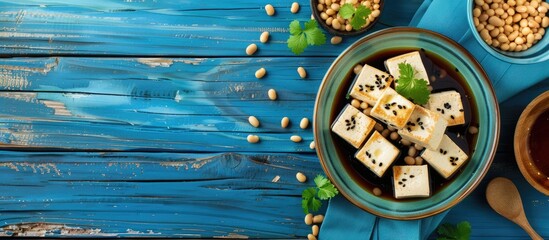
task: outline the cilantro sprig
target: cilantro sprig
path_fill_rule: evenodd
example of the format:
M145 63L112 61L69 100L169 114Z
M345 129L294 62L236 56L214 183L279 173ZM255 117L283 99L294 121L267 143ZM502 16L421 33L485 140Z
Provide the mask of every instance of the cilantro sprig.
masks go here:
M306 214L312 211L318 211L322 205L321 200L327 200L333 197L338 194L338 190L335 187L330 181L330 180L325 177L321 175L317 175L314 180L316 187L310 187L306 189L302 192L302 208Z
M304 23L304 28L302 28L300 22L297 20L292 21L289 26L290 36L287 41L288 46L294 54L298 55L302 53L308 45L323 45L326 41L326 37L322 31L318 27L317 21L313 19Z
M428 88L427 81L423 79L418 79L414 78L414 70L410 64L406 63L400 63L398 64L400 76L397 80L398 85L396 87L396 91L403 96L411 100L417 104L422 105L426 104L429 99L430 92Z
M366 24L366 20L371 13L371 9L366 7L362 5L360 5L356 8L351 4L350 3L346 3L341 6L339 12L340 16L345 19L351 19L350 23L354 30L358 30L362 28Z
M471 230L471 226L469 222L465 221L459 223L455 226L451 224L446 223L439 226L437 232L440 236L436 239L438 240L467 240L470 238Z

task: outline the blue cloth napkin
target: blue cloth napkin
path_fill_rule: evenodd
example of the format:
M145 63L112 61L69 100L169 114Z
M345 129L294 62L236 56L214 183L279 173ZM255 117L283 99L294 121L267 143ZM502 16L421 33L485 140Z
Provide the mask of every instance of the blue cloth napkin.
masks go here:
M532 64L514 64L500 60L484 50L472 35L467 20L467 1L427 0L419 7L409 25L431 30L443 34L464 46L481 64L492 82L499 102L503 101L525 89L541 81L549 81L549 61ZM448 211L439 214L422 220L402 221L379 218L355 206L340 195L330 200L324 221L321 227L319 236L321 240L344 239L348 240L361 239L425 239L435 230L446 215ZM387 5L384 9L391 9Z

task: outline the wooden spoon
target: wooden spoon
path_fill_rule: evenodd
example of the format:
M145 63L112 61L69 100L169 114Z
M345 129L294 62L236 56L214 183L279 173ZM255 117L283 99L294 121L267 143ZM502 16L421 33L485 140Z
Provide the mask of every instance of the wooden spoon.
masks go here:
M491 208L504 217L515 223L525 230L532 239L537 240L544 240L541 236L536 233L529 223L525 215L520 195L517 188L511 180L501 177L497 177L488 184L486 191L486 198Z

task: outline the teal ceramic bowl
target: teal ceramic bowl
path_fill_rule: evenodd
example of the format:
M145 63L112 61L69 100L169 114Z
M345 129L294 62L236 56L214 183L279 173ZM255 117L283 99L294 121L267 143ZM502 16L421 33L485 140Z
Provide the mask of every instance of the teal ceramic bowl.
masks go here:
M316 150L323 168L329 178L336 186L344 197L357 206L373 214L386 218L406 220L411 219L418 219L434 215L450 208L462 200L475 189L488 170L496 151L499 135L500 122L498 104L490 81L482 68L472 55L451 39L433 32L416 28L399 27L382 30L371 34L359 40L346 49L332 64L326 74L320 87L316 100L314 114L314 136L316 144ZM460 174L455 177L449 184L428 198L400 201L377 197L366 187L360 181L348 166L339 157L336 141L341 141L330 129L332 117L340 111L334 102L335 98L345 98L341 94L347 92L348 81L353 81L347 77L352 72L355 65L362 62L370 56L403 49L420 49L431 55L444 60L457 68L467 82L468 87L474 96L471 101L476 108L479 126L479 130L472 155Z
M474 24L473 17L473 9L475 5L475 0L468 0L467 5L468 3L469 8L467 12L467 19L470 30L473 36L476 40L482 47L485 50L493 56L509 63L516 64L531 64L543 62L549 60L549 38L546 33L543 38L530 48L524 51L516 52L508 51L504 51L493 47L484 42L481 37Z

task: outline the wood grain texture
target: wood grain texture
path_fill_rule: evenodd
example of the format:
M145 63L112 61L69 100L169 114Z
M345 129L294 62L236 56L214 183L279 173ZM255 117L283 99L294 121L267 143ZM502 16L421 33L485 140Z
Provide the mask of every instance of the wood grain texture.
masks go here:
M311 117L317 89L326 70L336 56L357 38L346 38L342 44L308 48L302 56L295 57L286 47L288 23L293 19L308 20L310 16L308 1L299 1L302 10L296 15L289 13L291 2L280 0L267 1L109 0L28 0L18 1L0 0L0 57L0 95L0 236L93 237L278 238L304 238L311 229L303 223L300 193L313 182L302 184L295 181L295 172L302 171L310 178L323 171L308 144L313 139L311 127L302 131L296 124L303 117ZM526 213L532 225L545 237L549 237L547 217L549 202L526 183L516 168L512 152L512 136L516 119L528 101L541 91L549 90L549 82L545 81L502 105L502 122L501 141L495 161L485 180L474 193L447 215L445 222L470 221L473 227L472 239L528 239L522 230L492 212L484 200L485 183L495 176L505 176L514 180L523 195ZM407 25L422 1L387 0L386 5L395 6L383 14L378 29L393 25ZM260 49L255 56L245 56L244 49L250 43L257 43ZM271 41L265 45L258 42L261 31L271 31ZM268 3L273 4L278 12L274 17L266 16L263 7ZM261 128L254 128L247 123L248 115L255 115L261 122ZM245 139L248 134L258 134L262 139L259 144L248 144ZM252 75L262 66L269 72L264 79L258 80ZM266 95L269 88L277 89L279 100L270 102ZM293 123L287 130L278 126L283 116L290 117ZM301 80L295 71L298 66L306 67L309 77ZM288 138L297 133L305 139L303 143L293 143Z
M4 148L14 146L57 148L76 150L90 150L113 151L144 149L159 151L196 152L236 151L277 152L312 152L308 143L313 140L311 126L304 130L298 127L298 123L304 116L312 120L315 95L325 70L331 63L332 57L310 59L304 58L231 58L177 59L83 58L18 58L1 60L0 105L6 106L0 109L0 142ZM259 80L254 77L254 71L263 66L268 70L267 76ZM257 116L261 123L261 128L253 128L246 119L251 115ZM246 141L247 134L258 134L261 138L260 144L251 144ZM288 129L280 128L280 120L285 116L289 117L293 123ZM275 102L268 99L267 91L270 87L278 91L278 98ZM308 72L307 79L301 79L297 73L297 66L303 66ZM303 143L293 143L289 139L293 134L302 135ZM165 66L156 66L160 62Z
M283 238L304 237L310 229L304 224L300 201L301 191L313 182L300 183L295 179L295 172L302 171L311 178L322 172L314 155L278 154L239 154L233 153L209 154L134 153L35 153L3 152L0 164L1 192L0 221L4 227L0 229L0 235L48 235L61 236L53 230L60 228L73 229L74 233L64 235L123 236L205 237L238 236L256 238ZM47 223L32 231L30 226L17 228L14 224ZM272 182L278 176L279 180Z
M245 49L251 42L260 45L256 56L293 56L286 45L289 23L295 19L302 21L310 19L311 10L308 1L298 1L302 9L296 14L290 13L291 1L279 0L268 0L255 1L239 0L222 3L215 1L154 1L150 0L136 1L101 0L97 1L69 1L49 0L45 1L31 0L22 1L0 0L0 7L0 41L0 55L98 55L179 56L245 56ZM405 1L387 0L387 5L394 5L392 11L384 12L376 29L388 26L407 25L422 0ZM354 42L358 37L346 39L344 44L330 47L311 47L302 55L309 56L336 56L350 43ZM272 39L266 44L259 43L259 37L262 31L269 31ZM264 7L268 2L276 8L276 15L271 17L265 14Z

